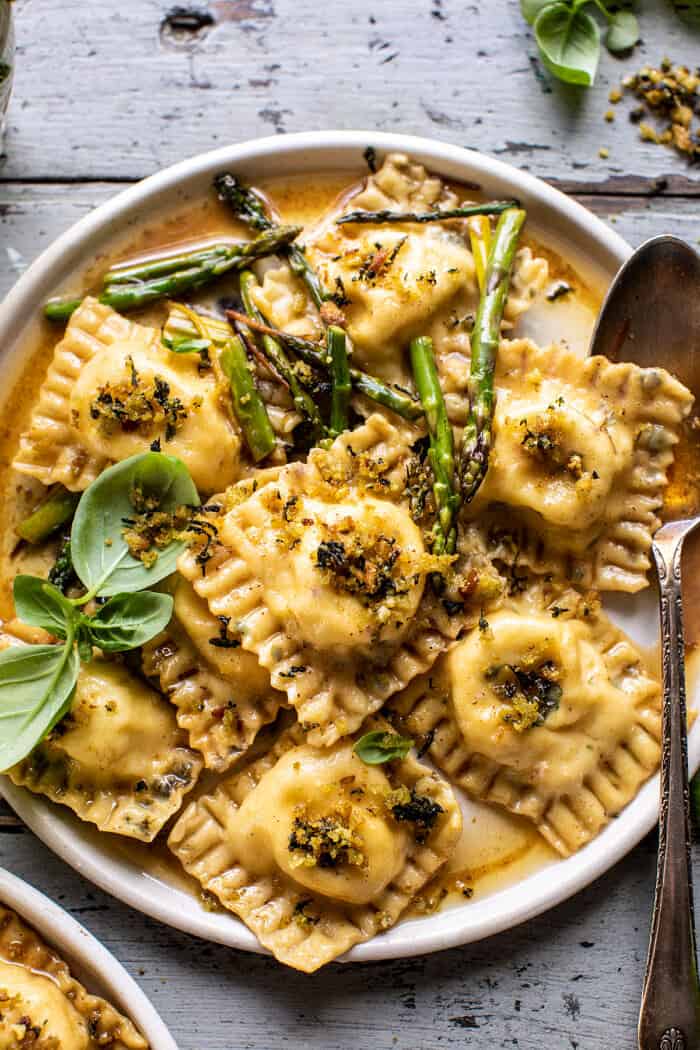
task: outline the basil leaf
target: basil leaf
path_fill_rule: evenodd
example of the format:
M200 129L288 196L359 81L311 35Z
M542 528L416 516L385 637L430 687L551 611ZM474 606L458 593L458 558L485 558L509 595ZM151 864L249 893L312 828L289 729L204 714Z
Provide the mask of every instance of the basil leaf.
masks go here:
M83 618L83 622L79 624L76 634L76 641L78 653L81 661L87 663L91 661L93 657L93 644L90 633L86 622L88 618Z
M0 652L0 771L5 771L27 756L31 751L69 710L76 684L80 664L77 652L70 641L64 645L14 646Z
M55 586L43 579L28 575L19 575L14 579L13 594L16 614L24 623L42 628L59 638L66 639L70 625L74 624L78 615L74 607Z
M638 43L640 35L638 20L633 12L627 11L619 11L612 16L605 38L605 44L609 51L615 53L627 51Z
M368 765L378 765L391 761L405 758L413 744L413 739L382 730L376 730L366 734L357 741L352 750Z
M211 346L211 340L200 338L183 337L179 339L169 339L163 338L164 345L171 351L178 354L197 353L207 352Z
M555 0L520 0L520 5L522 14L526 21L531 25L534 23L538 15L543 9L552 4Z
M105 651L118 652L133 649L145 644L167 626L172 615L173 599L170 595L147 591L133 594L118 594L103 605L94 616L84 621L93 643Z
M577 85L590 86L594 82L600 51L600 34L597 24L592 17L582 10L569 8L566 3L556 2L543 9L536 18L534 25L535 35L544 64L553 75L564 82Z
M131 555L123 535L124 519L134 518L135 511L131 496L136 489L155 503L160 511L171 512L183 505L200 505L197 491L184 464L177 459L155 451L134 456L105 470L82 496L75 515L71 536L71 552L76 573L91 595L109 596L124 592L139 591L158 582L175 570L177 559L185 544L176 540L160 551L153 565L149 567Z

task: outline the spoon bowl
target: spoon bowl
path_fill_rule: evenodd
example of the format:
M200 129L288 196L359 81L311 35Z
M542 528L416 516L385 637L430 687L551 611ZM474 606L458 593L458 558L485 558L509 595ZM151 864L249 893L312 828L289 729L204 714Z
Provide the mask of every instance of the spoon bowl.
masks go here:
M681 578L682 541L700 522L700 432L696 416L684 425L660 516L663 522L652 543L652 553L659 580L663 683L661 785L657 879L649 950L643 989L638 1034L640 1050L700 1050L700 984L698 978L690 856L688 797L687 732ZM620 270L606 298L594 333L591 352L616 361L630 361L644 368L664 367L684 383L700 403L700 258L686 243L674 237L662 236L644 243Z
M690 389L700 407L700 256L682 240L671 236L659 236L644 243L621 268L606 297L593 335L591 354L602 354L613 361L631 361L642 367L654 368L661 365ZM692 418L685 423L677 448L660 516L665 523L700 516L700 428Z

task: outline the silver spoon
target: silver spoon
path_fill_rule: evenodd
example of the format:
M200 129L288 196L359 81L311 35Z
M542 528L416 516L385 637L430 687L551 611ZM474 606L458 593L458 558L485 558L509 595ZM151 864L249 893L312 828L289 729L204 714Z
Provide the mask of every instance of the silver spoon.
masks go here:
M700 1050L700 984L698 979L691 876L684 655L681 583L681 552L684 539L700 521L700 486L697 481L700 460L700 431L687 426L676 450L676 461L662 512L663 523L654 538L652 552L659 579L663 682L663 710L661 782L657 879L648 958L641 1005L638 1034L640 1050ZM700 258L685 242L671 236L660 236L644 243L620 270L606 298L593 337L591 352L616 361L630 361L644 367L665 367L691 390L700 406Z

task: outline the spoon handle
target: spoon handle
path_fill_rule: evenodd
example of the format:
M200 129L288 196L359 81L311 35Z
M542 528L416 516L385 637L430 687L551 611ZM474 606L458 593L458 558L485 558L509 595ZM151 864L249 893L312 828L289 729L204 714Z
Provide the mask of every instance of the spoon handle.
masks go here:
M681 584L681 557L683 532L653 543L653 553L659 577L662 650L663 690L661 785L657 879L649 950L641 1005L638 1034L640 1050L700 1050L700 990L698 981L690 859L689 804L684 654Z

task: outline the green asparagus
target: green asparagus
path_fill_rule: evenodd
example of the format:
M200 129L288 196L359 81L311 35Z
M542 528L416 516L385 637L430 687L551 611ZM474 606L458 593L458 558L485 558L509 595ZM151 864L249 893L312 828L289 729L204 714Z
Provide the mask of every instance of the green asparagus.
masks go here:
M275 448L275 436L265 406L255 385L249 362L241 336L233 335L220 351L219 360L222 370L230 382L235 415L238 421L255 463L265 458Z
M421 224L452 219L465 218L477 215L496 215L518 206L518 201L495 201L481 204L466 205L452 209L440 210L434 210L422 213L381 210L373 212L361 210L349 212L336 220L337 225L352 223L369 224L415 223Z
M228 322L200 314L184 304L172 302L167 320L163 328L162 337L165 345L169 347L176 345L184 340L190 340L204 337L219 348L231 338L233 331Z
M430 444L428 455L434 478L433 489L437 511L437 519L433 539L432 550L435 555L453 554L456 547L456 519L460 502L455 487L454 441L452 427L449 421L434 358L432 340L427 337L418 337L410 343L410 356L415 383L419 394L425 415Z
M17 533L22 539L31 544L39 544L45 540L72 518L80 498L81 493L71 492L61 485L56 485L49 493L45 500L26 518L17 526Z
M141 308L157 300L174 296L197 289L229 271L242 269L255 259L274 254L290 243L300 231L299 226L277 226L262 233L250 242L217 246L217 250L178 255L178 268L171 272L162 272L147 279L136 279L135 273L153 272L158 267L170 267L169 257L126 269L132 275L127 279L117 278L112 270L104 291L98 297L100 302L123 312ZM52 320L67 320L80 304L80 299L63 300L54 299L45 304L45 316Z
M235 216L250 227L259 231L277 229L276 225L266 212L264 202L250 188L245 186L233 173L222 173L215 178L214 185L220 200L230 206ZM302 246L291 244L284 249L283 253L286 257L293 273L305 283L313 301L317 308L321 309L323 303L333 299L333 295L324 290L319 278L307 260Z
M492 439L492 424L495 399L493 380L500 338L502 318L507 299L511 273L519 237L526 215L524 209L512 208L503 213L499 221L490 246L484 284L484 292L480 299L471 339L471 364L469 385L470 403L469 415L463 433L458 465L463 501L471 502L486 475Z
M60 546L54 563L49 571L47 579L65 595L70 587L79 582L73 566L70 536L66 536Z
M351 380L348 362L345 331L337 326L330 326L327 331L327 345L332 384L331 400L330 431L332 437L336 437L348 428L348 415L351 393Z
M355 391L386 407L407 420L414 421L423 417L423 409L415 399L354 368L350 368L350 378ZM227 310L230 319L249 325L254 331L270 335L282 343L303 361L325 374L329 373L330 362L327 348L321 344L293 335L260 322L254 321L235 310Z
M277 375L288 386L296 409L311 425L313 438L316 440L323 436L325 429L319 410L314 400L304 389L292 364L279 341L269 334L258 332L259 344L266 360ZM257 285L256 277L250 270L243 270L240 275L240 291L245 310L249 321L263 322L263 318L252 297L252 293Z
M229 257L231 245L223 244L214 244L209 247L198 251L167 255L150 259L141 263L131 264L120 263L110 268L103 277L103 283L105 287L115 283L121 283L129 281L145 281L157 277L174 273L179 270Z

